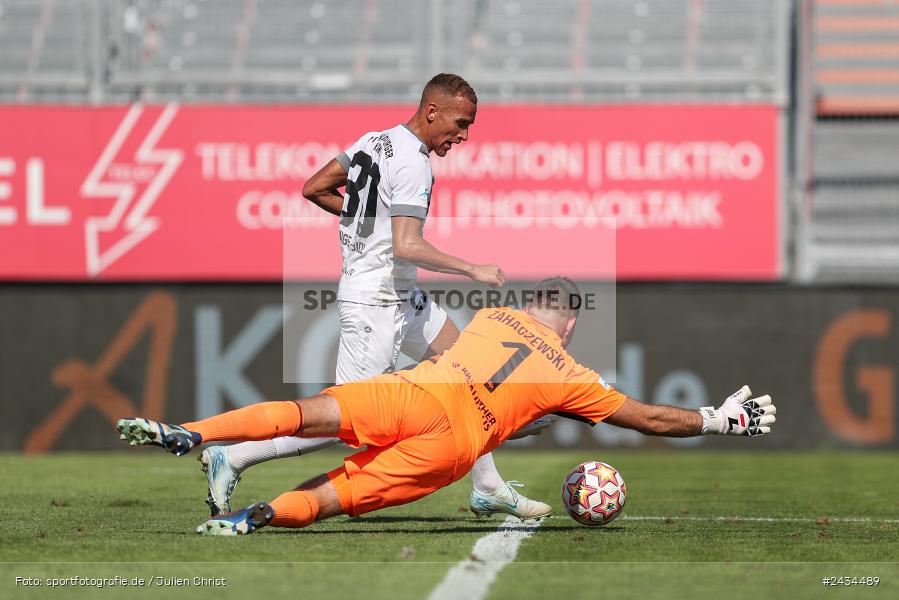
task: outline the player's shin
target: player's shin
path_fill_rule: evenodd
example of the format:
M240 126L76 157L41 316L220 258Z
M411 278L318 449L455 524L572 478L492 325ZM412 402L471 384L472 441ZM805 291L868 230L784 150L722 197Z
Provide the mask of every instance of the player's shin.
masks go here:
M283 494L271 502L275 515L271 524L280 527L299 528L304 527L315 521L343 514L352 506L352 491L345 469L341 467L321 476L311 479L293 491Z
M232 445L227 447L228 457L232 468L238 473L254 465L276 459L309 454L340 443L339 438L304 438L293 436L286 436L263 441L250 441Z
M471 468L472 485L475 490L485 493L492 493L502 488L505 483L498 471L493 458L492 453L487 453L478 458Z
M200 433L204 442L270 439L281 436L291 436L297 434L302 428L304 420L302 411L298 402L290 401L279 401L275 402L263 402L194 422L184 423L183 428Z
M306 527L318 518L320 507L318 500L313 492L304 490L298 490L282 494L273 500L270 504L274 510L274 517L270 524L277 527L296 528Z

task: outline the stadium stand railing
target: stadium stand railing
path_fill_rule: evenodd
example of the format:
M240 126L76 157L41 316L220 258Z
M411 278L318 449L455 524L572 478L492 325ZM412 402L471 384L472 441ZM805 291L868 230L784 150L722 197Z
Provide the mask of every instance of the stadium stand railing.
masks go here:
M810 62L811 107L807 143L810 153L807 168L803 175L805 190L799 212L797 248L797 276L806 282L867 283L899 283L899 3L883 0L814 0L814 15L807 15L813 24L813 37L809 44Z
M437 71L461 71L476 85L482 98L509 101L588 101L717 100L788 103L790 0L555 0L551 3L516 0L348 0L337 3L320 0L0 0L0 41L6 51L0 61L0 99L7 101L74 101L121 102L135 99L232 102L359 101L410 101L418 95L421 81Z
M0 0L0 101L10 102L51 101L55 102L66 101L83 102L90 98L94 77L96 49L99 44L95 23L98 13L98 5L82 0Z
M890 0L817 0L815 20L816 41L814 50L815 60L815 80L817 87L817 114L825 115L899 114L899 22L899 4Z
M454 39L454 46L464 50L454 55L462 58L452 65L479 81L479 88L502 99L534 96L573 101L720 100L786 102L787 87L789 3L719 0L619 2L615 0L565 0L547 3L489 0L468 5L479 12L468 19L472 25Z

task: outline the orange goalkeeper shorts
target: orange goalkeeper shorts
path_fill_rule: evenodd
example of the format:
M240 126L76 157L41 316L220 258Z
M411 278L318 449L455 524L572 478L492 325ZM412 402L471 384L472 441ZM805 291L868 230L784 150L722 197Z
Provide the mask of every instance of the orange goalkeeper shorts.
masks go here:
M390 374L328 388L323 391L337 400L341 413L341 426L337 437L353 446L368 445L367 449L345 458L344 465L350 492L339 490L341 505L346 514L354 516L391 506L408 503L426 496L458 479L468 471L466 467L459 473L459 451L444 409L431 394L395 375Z

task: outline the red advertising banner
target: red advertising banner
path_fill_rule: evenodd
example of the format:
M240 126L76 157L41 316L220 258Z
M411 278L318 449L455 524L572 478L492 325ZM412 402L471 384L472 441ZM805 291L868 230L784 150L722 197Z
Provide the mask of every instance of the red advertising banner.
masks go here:
M338 107L168 106L83 107L4 107L0 112L0 278L38 280L281 280L283 223L294 227L290 251L306 255L287 275L307 279L335 279L341 261L335 220L305 200L299 191L308 177L365 132L388 128L409 118L411 107L342 106ZM584 278L610 276L604 262L586 250L597 240L615 239L614 269L619 279L776 279L781 273L780 163L776 106L482 106L467 142L456 146L443 158L431 157L436 179L426 237L443 250L477 262L498 262L511 277L533 277L545 248L553 246L566 261L553 270ZM514 246L500 261L491 258L491 249Z

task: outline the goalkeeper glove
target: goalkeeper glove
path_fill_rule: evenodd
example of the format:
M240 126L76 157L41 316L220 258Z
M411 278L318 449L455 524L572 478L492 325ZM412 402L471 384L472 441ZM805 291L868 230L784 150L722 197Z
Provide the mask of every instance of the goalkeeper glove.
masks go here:
M770 434L770 425L774 423L776 410L769 395L765 395L758 398L751 399L751 389L745 385L733 394L717 409L710 407L703 407L698 410L703 418L702 435L720 434L752 436Z

